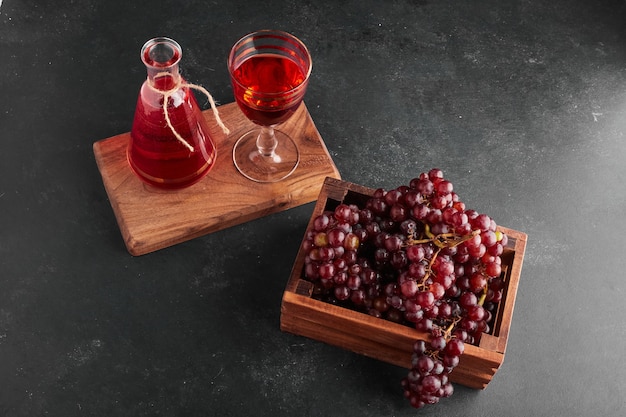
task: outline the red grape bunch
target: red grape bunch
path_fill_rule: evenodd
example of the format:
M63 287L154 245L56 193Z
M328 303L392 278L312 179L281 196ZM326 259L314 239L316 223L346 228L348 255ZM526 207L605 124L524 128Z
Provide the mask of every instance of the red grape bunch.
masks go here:
M441 169L431 170L392 190L379 189L362 205L340 203L332 210L327 210L315 218L304 240L305 259L304 276L314 284L314 297L391 321L411 326L429 335L428 341L418 340L414 345L411 369L402 382L403 393L415 408L438 402L440 398L448 397L454 392L448 376L458 364L466 343L477 344L482 333L488 333L495 309L503 294L500 257L507 242L507 236L496 229L496 223L488 216L467 208L454 191L452 183L444 178Z

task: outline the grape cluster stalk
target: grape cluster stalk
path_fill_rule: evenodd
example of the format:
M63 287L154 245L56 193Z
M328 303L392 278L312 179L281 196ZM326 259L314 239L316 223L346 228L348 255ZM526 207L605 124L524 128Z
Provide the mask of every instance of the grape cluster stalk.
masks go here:
M501 255L508 240L506 235L498 230L493 218L466 207L440 169L434 168L412 179L409 183L390 190L377 189L362 207L342 202L314 218L303 242L305 257L303 276L313 283L313 297L328 302L412 327L429 335L428 340L418 340L414 343L410 369L401 382L403 393L413 407L420 408L452 395L454 389L448 377L459 362L466 344L478 344L482 333L489 333L497 305L502 300L504 283L501 274Z

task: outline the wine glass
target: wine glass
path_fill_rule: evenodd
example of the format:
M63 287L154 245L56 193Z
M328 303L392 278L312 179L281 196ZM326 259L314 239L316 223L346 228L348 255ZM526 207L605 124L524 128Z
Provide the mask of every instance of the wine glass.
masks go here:
M297 167L300 157L296 143L289 135L275 127L289 119L298 108L305 94L312 66L311 56L305 45L295 36L279 30L261 30L249 34L240 39L231 49L228 60L228 67L235 98L244 115L258 127L242 135L233 147L233 161L239 172L249 179L259 182L276 182L288 177Z

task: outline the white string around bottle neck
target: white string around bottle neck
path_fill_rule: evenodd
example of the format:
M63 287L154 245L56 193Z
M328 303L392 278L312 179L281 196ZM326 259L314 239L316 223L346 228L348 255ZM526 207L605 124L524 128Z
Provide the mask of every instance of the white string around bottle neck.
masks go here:
M175 92L184 87L195 89L207 96L209 102L217 123L225 134L227 136L230 132L221 119L215 102L211 94L202 86L185 82L182 82L182 77L178 77L175 85L171 89L163 91L154 86L152 81L149 76L147 85L154 91L163 95L163 109L166 122L168 126L175 136L184 146L188 148L190 152L194 152L194 147L185 140L176 130L173 126L169 115L168 106L169 99ZM153 78L155 79L159 77L168 76L174 78L170 72L162 72L157 74Z

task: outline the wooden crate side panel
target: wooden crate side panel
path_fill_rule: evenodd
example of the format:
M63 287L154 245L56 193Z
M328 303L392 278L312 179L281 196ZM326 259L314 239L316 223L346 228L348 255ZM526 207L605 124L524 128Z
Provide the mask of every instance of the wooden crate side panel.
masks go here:
M330 327L323 323L312 322L295 316L284 315L281 321L281 330L298 335L303 336L363 355L401 367L407 367L407 351L376 342L371 339Z
M418 338L426 339L427 335L405 326L394 323L351 310L292 293L286 292L283 297L282 314L289 316L299 317L305 320L330 326L341 331L351 333L361 337L366 337L378 343L390 346L404 346L404 350L412 349L413 342Z
M349 331L334 326L335 322L331 319L319 321L308 319L315 316L308 315L309 311L301 310L306 316L298 316L298 306L287 303L283 303L283 312L281 316L281 330L287 332L306 337L394 365L409 369L411 365L412 345L416 339L410 338L400 344L390 344L390 340L394 340L394 336L372 338L371 335L375 332ZM464 385L471 388L484 389L495 374L502 362L502 355L482 351L474 346L467 346L466 351L461 357L461 361L450 376L452 382Z
M527 239L527 234L504 227L498 226L509 238L512 247L508 253L503 254L503 265L506 264L505 277L506 286L505 287L502 300L498 308L494 333L498 338L497 346L495 346L495 350L501 353L505 353L508 340L517 293L525 251Z
M291 293L285 292L281 315L281 330L317 340L398 366L410 368L413 342L418 339L426 340L427 335L410 328L381 320L356 312L351 311ZM466 345L466 350L462 357L459 365L453 373L453 381L474 388L481 389L486 386L502 363L504 355L489 351L470 345Z

